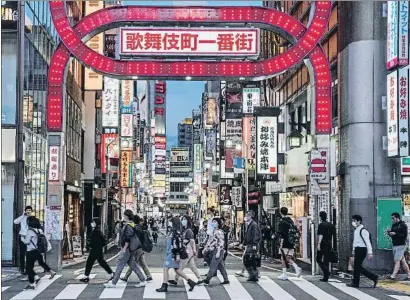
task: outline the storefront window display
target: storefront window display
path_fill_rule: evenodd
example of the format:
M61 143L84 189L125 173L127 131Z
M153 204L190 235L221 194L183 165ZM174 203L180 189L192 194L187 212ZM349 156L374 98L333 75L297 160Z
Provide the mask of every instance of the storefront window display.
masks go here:
M63 248L63 259L67 260L72 258L81 256L83 255L82 251L83 247L82 243L84 234L82 227L83 221L83 206L78 194L74 193L68 193L65 195L64 204L65 209L64 214L64 225Z

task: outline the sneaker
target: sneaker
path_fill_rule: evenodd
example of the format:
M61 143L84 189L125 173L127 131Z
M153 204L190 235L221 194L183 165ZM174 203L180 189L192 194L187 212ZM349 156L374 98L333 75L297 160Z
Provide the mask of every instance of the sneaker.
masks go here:
M88 283L90 279L88 278L90 277L86 276L82 278L78 281L85 283Z
M207 280L203 280L203 284L206 286L207 286L211 283Z
M228 281L224 281L219 284L223 285L228 285L231 283Z
M57 273L54 271L52 270L49 272L50 276L49 278L50 280L54 278L54 277Z
M113 284L110 280L109 282L104 284L105 287L108 288L116 288L116 284Z
M168 284L175 286L177 285L177 281L175 280L168 280Z
M147 277L146 281L149 282L150 282L154 279L151 277Z
M204 281L202 280L198 280L196 283L196 285L203 285Z
M302 269L300 267L296 267L298 268L295 268L297 278L298 277L300 277L302 273Z
M34 279L36 284L38 284L41 278L37 275L36 274Z
M121 277L120 280L124 282L127 282L129 280L127 278L123 277Z
M144 281L137 283L135 286L135 287L140 288L145 287L147 283L146 281Z
M35 290L35 286L30 284L26 286L23 290Z
M278 279L280 280L287 281L288 279L287 275L286 275L282 273L279 277L278 275Z

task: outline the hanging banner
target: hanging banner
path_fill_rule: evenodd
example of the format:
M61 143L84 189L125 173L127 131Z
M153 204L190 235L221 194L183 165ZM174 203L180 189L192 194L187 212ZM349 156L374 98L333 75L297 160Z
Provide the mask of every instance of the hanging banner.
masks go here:
M230 191L230 185L226 184L222 184L220 185L219 186L220 190L219 195L219 205L232 205Z
M236 210L242 210L242 187L232 187L232 205L235 206Z
M231 141L233 145L234 148L236 144L241 144L242 140L242 119L227 119L225 123L225 139Z
M254 107L256 106L260 106L260 88L254 87L247 87L243 88L243 113L246 114L253 114Z
M409 92L408 94L409 88L409 68L407 67L405 68L399 69L399 81L398 79L399 86L398 90L399 102L399 110L398 114L399 120L399 154L401 157L405 157L409 156L409 116L408 118L409 110Z
M272 181L277 181L278 169L277 153L278 154L277 144L278 122L277 117L269 116L256 116L257 124L257 150L256 148L257 156L257 173L257 180Z
M193 110L193 119L192 123L193 129L193 135L192 140L193 138L193 144L197 144L201 143L201 114L200 110Z
M133 137L133 115L131 114L122 114L121 117L121 137Z
M118 134L103 134L102 136L101 151L101 171L102 173L106 173L106 155L110 158L119 158ZM108 145L108 150L107 148Z
M102 127L119 127L119 80L112 78L108 77L104 77L104 88L102 100Z
M243 118L242 145L242 152L244 157L247 157L248 160L255 160L256 158L256 121L255 117L250 117L248 116ZM252 166L254 163L253 161Z
M219 122L219 116L217 102L215 98L208 98L206 101L205 110L206 108L206 114L205 125L210 128L211 128L218 124Z
M194 173L200 173L202 170L202 145L200 144L194 144Z
M207 130L209 129L205 130L205 139L206 143L205 156L205 160L213 160L214 158L214 151L216 151L216 132L213 130Z
M121 164L120 168L121 172L120 180L121 184L121 187L132 187L132 167L131 163L132 161L132 151L121 151L121 157L120 162Z
M121 100L122 98L121 105L121 113L124 114L132 114L133 112L134 89L134 81L130 80L125 80L121 81Z
M221 81L220 88L220 99L219 97L220 103L219 105L220 109L220 121L221 123L225 121L226 119L226 83L225 81Z
M398 138L399 140L398 119L397 115L398 111L398 79L397 81L398 74L397 70L387 75L387 85L388 89L387 94L387 105L388 103L387 111L388 117L387 123L388 129L387 127L388 150L388 157L393 157L399 155L399 145Z
M49 149L50 153L49 154L49 176L48 180L51 181L59 181L59 166L60 168L59 161L59 155L60 147L58 146L50 146Z
M387 70L391 69L398 65L398 49L399 43L398 39L399 37L399 1L387 1L387 8L388 12L387 13Z

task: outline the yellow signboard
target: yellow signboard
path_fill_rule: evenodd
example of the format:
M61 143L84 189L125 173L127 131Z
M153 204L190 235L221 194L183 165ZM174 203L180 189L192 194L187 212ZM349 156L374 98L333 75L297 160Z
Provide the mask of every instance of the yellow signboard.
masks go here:
M121 187L131 187L132 185L132 168L131 164L132 158L132 151L121 151L121 156L120 162L121 160L120 173L121 171L120 176Z

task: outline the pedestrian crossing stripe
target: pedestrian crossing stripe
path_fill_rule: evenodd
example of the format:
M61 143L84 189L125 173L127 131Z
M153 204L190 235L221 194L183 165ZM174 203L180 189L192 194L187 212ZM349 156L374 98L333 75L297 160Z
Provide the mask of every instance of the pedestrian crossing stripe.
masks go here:
M324 291L318 286L325 283L321 283L318 285L303 278L289 277L289 284L294 284L300 292L301 295L295 296L295 288L291 287L284 287L277 279L266 276L262 276L257 284L251 283L247 285L233 275L227 275L231 285L217 286L217 280L212 279L211 286L207 287L203 286L196 286L193 292L189 292L187 283L184 281L186 293L186 297L181 295L180 299L197 300L212 300L209 291L216 288L220 291L224 290L230 300L254 300L251 294L254 289L259 289L264 291L274 300L293 300L302 299L308 295L314 299L338 300L349 298L361 300L378 300L378 296L371 296L358 289L347 287L344 283L335 281L329 282L329 288ZM31 300L35 299L48 300L76 300L86 291L97 288L100 294L92 299L123 299L126 289L134 289L133 283L118 282L116 288L104 288L101 293L100 286L85 284L70 284L63 286L61 291L55 291L54 298L48 298L41 294L49 289L54 291L54 287L49 288L57 280L63 276L57 274L51 281L46 274L45 278L43 277L34 291L17 291L14 285L2 287L2 299L9 300ZM153 281L147 284L143 289L143 299L153 299L164 300L168 297L166 293L159 293L155 290L161 286L163 279L163 273L152 273ZM400 300L410 300L409 296L379 294L384 300L387 296L393 299ZM90 279L95 278L98 274L90 274ZM190 273L189 277L194 280L196 279L194 275ZM222 275L218 275L219 282L223 281ZM248 290L250 285L252 285L252 290ZM100 276L106 276L106 274L101 273ZM82 275L76 277L77 281ZM56 286L62 286L58 282ZM174 287L168 287L171 291ZM343 295L340 299L338 295ZM224 299L222 295L219 299ZM23 285L19 285L19 290L22 286ZM329 291L333 288L334 292Z

